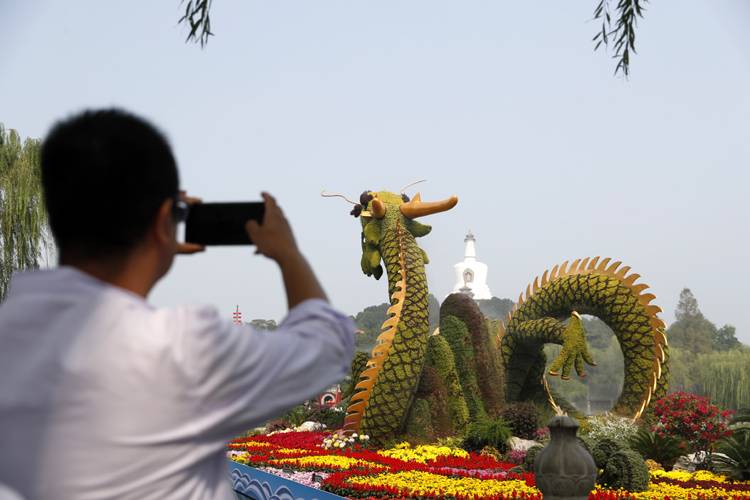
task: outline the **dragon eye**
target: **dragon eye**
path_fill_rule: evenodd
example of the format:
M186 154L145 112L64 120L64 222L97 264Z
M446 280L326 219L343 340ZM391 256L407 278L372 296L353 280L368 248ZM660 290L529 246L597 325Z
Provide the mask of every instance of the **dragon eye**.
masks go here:
M410 199L407 195L402 193L401 196L403 202L407 203L411 200Z

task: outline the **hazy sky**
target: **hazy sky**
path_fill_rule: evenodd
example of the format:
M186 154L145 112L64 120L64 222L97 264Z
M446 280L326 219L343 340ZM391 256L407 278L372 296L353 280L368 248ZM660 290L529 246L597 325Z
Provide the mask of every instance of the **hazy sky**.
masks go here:
M183 186L208 201L258 199L260 189L275 193L294 226L300 244L318 272L333 302L350 314L387 299L386 284L364 276L359 269L359 224L342 200L319 198L321 188L357 197L362 190L397 190L415 179L430 179L419 187L426 200L457 194L461 200L455 210L429 218L434 232L420 241L432 259L427 270L431 292L442 298L453 286L453 264L462 259L464 235L469 228L477 235L478 257L489 265L492 294L515 299L530 279L558 262L588 255L612 256L631 266L651 288L670 323L681 287L691 287L705 315L717 324L736 324L740 340L750 343L748 202L750 145L750 1L662 0L652 2L638 30L638 50L629 80L613 77L614 61L592 50L594 0L499 1L215 1L212 16L213 37L205 50L185 44L178 0L114 2L0 1L0 121L25 136L42 137L54 120L85 107L118 105L150 118L168 134L179 161ZM182 257L151 298L158 305L211 302L229 316L237 303L247 318L281 318L286 308L277 268L248 249L213 248L201 256Z

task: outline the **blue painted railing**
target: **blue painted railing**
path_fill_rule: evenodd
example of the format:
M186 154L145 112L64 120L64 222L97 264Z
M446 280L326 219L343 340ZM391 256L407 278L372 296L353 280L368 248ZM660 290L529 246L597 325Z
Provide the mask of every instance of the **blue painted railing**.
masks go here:
M229 461L229 469L231 482L237 498L243 500L247 499L258 500L341 500L343 497L313 488L304 485L233 461Z

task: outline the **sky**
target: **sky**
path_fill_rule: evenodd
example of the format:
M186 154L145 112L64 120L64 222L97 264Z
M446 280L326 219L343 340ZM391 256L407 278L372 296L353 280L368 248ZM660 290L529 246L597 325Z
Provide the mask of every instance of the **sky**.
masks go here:
M735 324L739 338L750 345L749 197L750 121L750 3L745 0L664 0L651 2L637 32L637 50L629 80L613 74L615 62L590 42L599 25L591 19L595 0L512 2L496 0L326 1L216 1L211 12L214 35L204 49L186 42L179 1L0 1L0 122L28 137L43 137L55 120L89 107L118 106L144 116L166 132L178 158L183 188L207 201L257 200L262 189L275 194L294 228L297 240L335 305L350 315L387 299L386 284L360 272L360 227L344 200L320 198L323 189L357 198L364 189L396 191L418 178L429 181L406 191L433 200L457 194L460 203L452 211L428 217L434 231L419 241L432 260L427 269L430 291L442 299L454 285L453 265L462 259L466 231L476 233L478 258L489 266L489 284L494 296L515 298L536 275L560 262L590 255L610 256L632 267L653 290L669 324L682 287L691 287L705 316L719 325ZM214 303L228 319L237 304L246 318L282 319L287 307L278 268L249 248L213 248L198 256L180 257L149 299L157 305Z

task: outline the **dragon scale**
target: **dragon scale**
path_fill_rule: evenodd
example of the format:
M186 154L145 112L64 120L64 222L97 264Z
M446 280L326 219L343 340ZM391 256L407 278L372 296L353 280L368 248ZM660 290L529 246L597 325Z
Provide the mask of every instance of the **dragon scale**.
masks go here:
M369 360L357 383L345 417L344 430L367 433L376 441L383 437L392 435L401 429L407 415L422 372L429 333L425 256L397 210L391 210L381 220L369 222L378 226L377 251L385 266L389 284L390 307ZM365 231L365 241L368 233L376 228ZM371 244L375 241L374 236L370 240Z
M610 258L576 259L569 267L567 262L548 271L528 286L509 315L501 332L501 353L506 369L506 396L509 401L538 397L541 392L554 404L543 376L545 358L542 349L545 342L566 346L566 326L562 321L577 313L597 316L613 330L619 342L624 358L624 381L623 390L613 409L614 412L639 418L653 396L662 397L666 391L666 365L668 348L663 321L657 316L661 309L649 303L656 297L644 292L649 286L634 283L640 276L618 262L610 263ZM579 375L583 373L582 357L566 361L563 371L564 379L574 363Z

